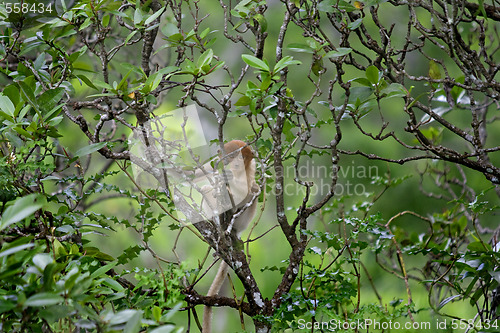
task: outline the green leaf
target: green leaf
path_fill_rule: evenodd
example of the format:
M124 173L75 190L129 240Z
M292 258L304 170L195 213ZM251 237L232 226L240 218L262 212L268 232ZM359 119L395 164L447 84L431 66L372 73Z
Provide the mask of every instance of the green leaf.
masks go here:
M33 64L33 66L36 71L40 71L40 70L43 66L45 63L45 58L46 54L45 53L41 53L36 59Z
M0 302L0 314L11 310L17 306L16 302L11 301L9 300L5 300L5 299Z
M213 68L212 66L211 72L212 72L217 70L225 65L225 62L223 61L219 61Z
M113 91L113 87L107 83L103 81L99 80L93 80L94 83L97 87L111 91Z
M474 293L471 298L470 300L470 304L473 306L475 306L475 304L483 294L483 292L484 292L482 288L478 288Z
M111 288L116 291L120 292L124 290L124 287L120 285L117 281L110 278L105 278L104 282L103 280L103 285L107 286Z
M210 32L210 28L206 28L205 30L200 33L200 39L204 39Z
M19 198L13 201L11 205L5 210L0 220L0 232L6 228L10 225L21 221L30 216L39 209L43 207L46 202L45 198L40 194L32 194Z
M388 87L384 88L381 92L382 94L386 94L386 98L397 97L403 97L407 95L407 92L405 88L401 84L395 83L391 83Z
M142 311L135 311L135 312L128 320L123 330L124 333L137 333L141 330Z
M159 103L158 102L155 96L151 95L146 95L145 98L146 101L150 103L155 105Z
M141 90L142 93L147 94L157 88L161 82L161 81L165 75L172 73L178 70L178 68L174 66L167 66L154 73L149 76L144 84L144 86Z
M0 111L0 115L6 119L13 123L15 122L14 118L9 115L6 113L2 111Z
M12 103L16 106L17 106L16 109L19 109L22 106L18 105L20 101L20 92L18 87L14 84L9 84L11 85L6 86L0 94L0 96L2 95L8 97ZM16 111L19 112L18 110Z
M60 118L61 117L61 121L63 116L57 117L57 115L61 112L62 108L65 104L66 103L61 103L63 104L59 104L53 107L53 109L47 112L44 119L46 121L50 123L48 124L54 126L58 124L59 124L60 121L56 123L55 120L56 118Z
M440 309L453 300L462 296L463 295L451 295L453 296L448 297L442 301L440 303L437 308Z
M127 88L128 84L128 82L126 81L128 77L133 71L133 69L130 69L126 74L121 80L119 84L117 86L116 90L120 90L123 91Z
M484 5L484 0L478 0L479 8L480 11L482 15L485 19L486 21L488 18Z
M16 126L12 128L14 129L13 130L19 134L25 136L27 138L33 138L33 135L20 126Z
M213 58L213 51L212 49L208 49L202 54L198 60L197 65L198 68L202 68L203 66L208 65L210 64Z
M254 0L241 0L234 8L235 11L247 11L249 10L245 7L249 4Z
M124 69L129 70L131 70L136 73L143 77L146 77L146 75L143 70L139 67L135 65L128 63L121 63L121 65ZM137 32L136 30L135 32Z
M337 5L340 10L345 10L346 12L350 12L355 11L359 8L357 8L348 2L341 0L337 2Z
M238 106L246 106L250 104L251 100L248 96L244 95L233 105Z
M485 243L478 241L470 243L467 247L467 249L474 252L484 252L491 251L492 249L490 244Z
M292 44L288 44L287 49L288 49L295 52L308 53L312 54L315 51L309 45L297 43L290 43Z
M87 28L92 22L91 17L88 17L79 27L79 31L81 31Z
M53 258L50 254L46 253L39 253L34 256L32 260L33 260L34 265L40 269L40 271L43 271L46 267L48 265L52 263L53 263L54 259Z
M17 148L19 148L23 147L24 143L19 136L15 135L16 134L10 131L7 131L3 133L5 136L11 144ZM30 135L27 137L31 137Z
M263 15L261 14L257 14L252 18L256 21L257 21L261 29L261 32L266 32L267 30L267 21Z
M35 42L28 44L23 43L24 47L22 49L18 54L18 56L21 56L27 54L33 54L33 52L37 52L34 49L42 45L44 45L44 42L38 41L40 42Z
M117 95L113 93L99 93L101 94L96 94L88 95L87 98L103 97L107 96L110 97L114 97Z
M107 254L100 251L99 250L98 248L94 247L84 247L83 250L86 254L88 256L93 257L100 260L109 261L113 261L114 259L113 257Z
M95 279L95 278L99 277L104 274L110 270L118 264L117 262L112 262L96 270L91 274L91 278Z
M90 79L85 76L80 74L81 75L76 75L76 77L83 81L86 85L92 88L97 90L98 88L94 85Z
M46 292L41 292L30 297L24 302L24 306L38 307L42 306L46 306L58 304L63 302L64 298L57 294Z
M31 243L27 243L29 244L24 244L10 248L1 252L0 253L0 258L6 256L13 254L26 249L34 247L35 245Z
M43 111L47 112L53 109L60 101L63 96L64 92L64 88L60 87L57 88L48 90L43 93L36 99L38 99L38 103Z
M167 313L162 316L161 321L171 321L172 317L182 308L183 304L181 303L177 303L174 307L169 310L168 311Z
M67 305L60 304L56 305L53 305L49 307L42 309L38 312L40 318L44 318L47 322L52 323L64 318L68 318L74 316L75 311L73 307Z
M109 25L110 19L110 15L105 15L102 20L102 24L105 28L106 27Z
M126 45L130 40L138 31L139 30L135 30L131 32L126 38L124 42Z
M249 65L250 66L259 69L263 71L269 72L269 66L263 61L252 55L243 54L242 57L243 61Z
M76 60L82 56L84 54L85 54L88 49L88 48L85 44L81 49L73 53L69 56L69 61L72 63L76 62Z
M98 142L100 143L95 143L81 148L75 153L75 157L79 157L83 156L88 155L106 146L107 143L105 142Z
M429 63L429 71L428 73L431 79L437 80L441 78L441 75L440 68L437 63L433 60L430 60Z
M131 309L126 309L120 311L116 313L110 318L109 323L111 325L117 325L125 323L129 321L131 317L133 317L137 312L141 313L140 311Z
M139 25L143 19L143 13L139 6L135 9L133 21L135 26Z
M163 68L158 71L162 76L172 73L176 72L179 68L175 66L168 66Z
M334 5L334 1L332 0L324 0L320 2L319 3L317 6L318 11L324 12L331 13L335 11Z
M150 31L158 28L160 24L158 23L151 25L147 27L144 31Z
M474 276L473 280L470 283L463 295L465 296L463 297L468 297L472 290L476 284L476 283L479 278L478 276Z
M148 25L160 16L164 11L166 7L162 7L160 10L153 14L145 21L144 25Z
M349 97L349 101L354 102L359 99L360 102L363 103L367 101L369 99L373 92L372 88L368 87L355 87L351 88L351 93Z
M81 276L81 273L78 268L74 267L66 274L66 278L64 282L64 289L67 291L65 292L72 291L72 294L77 294L77 292L80 287L81 286L76 286L75 290L71 290L75 287L77 279Z
M53 241L53 245L54 253L59 256L64 256L68 254L65 247L63 246L59 240L55 239Z
M30 109L31 109L31 106L28 104L21 108L21 109L18 113L17 115L18 119L22 120Z
M150 92L156 88L159 84L161 81L161 76L159 72L155 72L148 77L145 83L143 88L141 90L142 93L146 94Z
M41 117L39 106L36 99L33 91L31 87L24 82L19 82L19 83L21 90L23 93L25 98L28 102L35 110L39 115Z
M53 289L54 282L54 274L56 273L58 264L54 263L52 263L47 265L43 272L43 289L48 291Z
M152 310L153 317L155 320L155 321L159 322L161 318L161 313L162 311L160 307L156 306L154 306Z
M468 223L467 218L466 216L461 216L456 222L459 227L461 230L465 230L465 227L466 229Z
M62 136L54 126L49 126L46 131L48 137L57 138L62 137ZM49 122L51 124L56 123L57 125L57 120L60 119L62 120L61 116L57 118L55 118Z
M173 332L176 328L177 327L171 324L166 324L168 325L163 325L156 328L151 331L150 333L169 333Z
M279 72L290 65L301 64L301 62L297 60L292 60L294 59L290 56L286 56L276 63L276 64L273 71L274 73L278 73Z
M286 139L290 142L292 142L295 137L295 135L292 131L292 130L294 127L294 126L289 120L285 120L284 124L283 125L283 132L285 135Z
M6 96L2 95L0 95L0 110L1 110L11 117L15 116L14 115L15 109L14 105L10 99Z
M366 70L366 76L369 81L373 84L376 85L379 81L379 72L378 68L372 65L373 66L369 66Z
M343 56L348 54L353 50L350 48L337 48L337 50L329 51L331 52L326 53L325 57L330 58L334 58Z
M371 82L367 79L362 77L358 77L360 78L356 78L350 81L359 83L364 86L370 87L372 86Z
M351 30L355 30L356 29L360 26L362 22L362 18L360 18L356 20L350 23L349 23L347 27Z

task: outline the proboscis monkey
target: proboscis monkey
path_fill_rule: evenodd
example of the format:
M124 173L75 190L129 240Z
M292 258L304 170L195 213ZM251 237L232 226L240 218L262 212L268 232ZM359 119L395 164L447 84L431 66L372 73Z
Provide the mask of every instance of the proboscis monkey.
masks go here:
M251 149L245 142L238 140L232 140L224 145L224 151L225 155L223 160L228 176L227 184L229 188L228 190L233 199L236 204L233 213L239 215L235 218L232 227L238 238L249 225L256 213L257 198L253 198L257 195L259 188L255 180L256 165L254 159L254 155ZM209 289L207 296L212 296L217 295L224 281L228 271L228 264L222 260L217 273ZM202 333L211 333L212 315L212 307L205 306L204 312ZM250 206L246 205L251 202Z

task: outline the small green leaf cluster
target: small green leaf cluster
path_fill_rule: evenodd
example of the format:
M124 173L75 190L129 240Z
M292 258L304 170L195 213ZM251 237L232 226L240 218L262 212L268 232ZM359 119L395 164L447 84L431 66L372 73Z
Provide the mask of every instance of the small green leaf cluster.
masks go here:
M61 331L70 331L77 329L108 332L112 331L137 332L145 325L153 327L160 327L174 329L174 325L168 324L170 316L177 311L178 307L170 311L163 311L155 304L142 304L147 297L147 293L138 287L139 291L129 290L108 274L117 263L102 265L97 252L85 250L83 254L75 244L70 247L66 244L62 244L55 239L49 245L32 243L33 238L23 238L11 243L0 252L2 259L0 280L2 280L0 310L3 329L18 332L28 330L35 332L44 332L51 326ZM104 305L113 303L114 311Z
M360 84L362 87L354 87L350 89L349 101L350 102L347 107L350 112L349 116L354 117L358 119L364 116L374 109L380 109L380 101L383 99L407 97L409 93L405 87L398 83L387 84L387 82L378 68L372 65L372 66L367 67L364 77L358 77L349 81Z
M149 326L151 332L178 332L183 331L171 323L171 316L179 310L180 293L179 280L185 271L176 266L165 267L163 272L153 271L137 271L134 276L139 283L133 287L114 271L117 265L129 262L134 256L116 259L82 239L83 234L110 230L114 225L125 224L121 220L90 211L83 212L75 207L95 194L113 192L134 200L139 200L133 194L116 186L103 183L103 179L115 175L116 171L86 177L79 175L57 177L54 171L64 174L58 165L78 163L80 158L97 150L99 146L82 148L74 158L56 154L57 148L48 136L35 140L17 133L17 139L26 141L26 146L18 147L6 145L11 151L0 158L0 164L2 188L11 188L9 192L3 192L0 225L0 324L3 330L18 332L72 331L77 330L108 332L138 332ZM47 188L60 187L60 191L48 193ZM169 280L162 279L160 274L168 274ZM80 191L77 184L86 190Z
M259 9L260 6L265 6L267 1L249 0L242 0L231 10L231 14L235 17L241 19L234 25L233 30L237 30L242 24L247 24L253 28L254 30L258 30L263 33L267 31L267 21L264 15L262 15Z
M259 77L259 82L248 81L245 94L233 105L238 106L248 106L252 114L256 114L268 110L272 111L276 105L276 101L274 95L278 93L283 86L283 82L280 82L280 72L293 65L301 64L299 60L295 60L290 56L286 56L279 60L271 70L271 68L266 59L262 60L252 55L243 54L242 58L245 63L255 69ZM291 91L287 88L285 93L290 97L292 97ZM240 114L246 112L241 109L239 109L236 114Z
M214 66L212 63L214 56L212 49L208 49L199 57L196 63L190 60L191 59L186 59L184 63L183 69L179 74L188 74L193 76L196 78L207 75L220 68L224 65L224 61L218 61Z

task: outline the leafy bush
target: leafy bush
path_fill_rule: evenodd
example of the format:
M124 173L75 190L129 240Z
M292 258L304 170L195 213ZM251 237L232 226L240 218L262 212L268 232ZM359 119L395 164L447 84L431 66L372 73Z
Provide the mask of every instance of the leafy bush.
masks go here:
M500 254L496 213L500 179L498 136L499 72L498 2L378 1L269 1L246 0L227 4L223 1L81 1L0 3L0 152L0 330L16 332L183 332L201 327L197 311L202 306L226 306L235 310L231 329L250 330L245 315L252 319L256 332L341 329L346 332L373 331L373 327L359 326L369 320L383 324L433 322L428 331L456 331L497 332L500 309ZM211 145L242 138L254 147L259 168L260 204L264 211L241 241L206 221L190 225L179 223L173 196L161 174L165 170L164 159L145 169L159 185L149 189L134 177L128 136L135 130L144 130L151 119L192 103L197 105L202 119L213 123ZM239 282L230 278L232 297L202 295L212 267L209 263L211 249L232 268ZM326 176L303 174L302 170L328 170ZM134 235L121 243L119 231L125 229ZM169 259L163 257L166 244L172 249ZM161 245L154 244L157 235L163 236ZM118 255L106 253L113 245ZM365 171L375 166L376 175ZM178 134L185 129L167 129Z

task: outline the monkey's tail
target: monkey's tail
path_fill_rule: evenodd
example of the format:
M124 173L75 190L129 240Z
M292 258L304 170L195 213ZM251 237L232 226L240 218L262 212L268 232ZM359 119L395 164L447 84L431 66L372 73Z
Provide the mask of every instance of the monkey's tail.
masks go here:
M217 272L217 273L208 291L207 296L212 296L217 295L224 281L228 271L229 266L222 259ZM203 321L202 333L212 333L211 327L212 321L212 307L205 306L204 310Z

